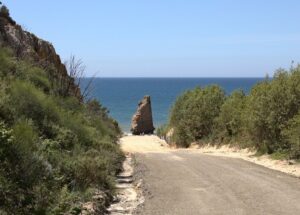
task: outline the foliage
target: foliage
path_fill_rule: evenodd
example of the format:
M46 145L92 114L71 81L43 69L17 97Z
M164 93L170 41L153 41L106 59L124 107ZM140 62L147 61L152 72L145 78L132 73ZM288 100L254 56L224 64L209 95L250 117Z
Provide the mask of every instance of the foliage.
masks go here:
M300 67L297 67L289 72L280 70L274 75L274 79L271 81L265 81L259 84L252 89L248 97L247 106L247 130L256 147L260 150L271 153L281 150L289 149L289 146L286 140L282 134L283 129L287 126L288 121L294 117L298 113L300 106Z
M168 128L166 124L159 126L156 130L156 135L160 137L160 138L164 138L165 140L168 130Z
M221 106L223 104L225 97L225 93L220 87L212 85L205 88L197 88L191 91L186 92L183 96L179 97L173 108L171 112L170 127L173 127L175 131L175 135L174 138L175 142L179 142L183 146L188 146L191 142L200 140L201 139L212 134L215 119L218 117Z
M261 153L274 153L275 157L282 157L287 154L292 158L299 158L300 154L299 143L300 119L299 115L300 107L300 65L287 71L280 69L275 74L272 80L267 79L259 83L252 88L248 96L241 91L236 91L225 97L223 91L215 86L211 86L204 88L198 88L186 92L177 99L171 111L169 127L174 129L173 140L177 145L184 146L188 146L191 142L208 139L214 143L236 143L241 146L254 147Z
M291 119L290 119L287 126L283 131L284 138L286 139L289 145L291 153L291 157L298 159L300 159L300 118L300 114L298 114Z
M220 138L222 142L223 141L229 140L240 135L241 135L243 127L243 119L242 115L245 107L245 100L246 100L244 92L240 90L236 91L235 90L232 94L227 97L225 101L222 105L220 109L220 113L218 117L216 118L215 127L215 137Z
M0 78L3 79L3 78L8 76L11 75L12 71L16 70L15 69L15 65L14 62L12 58L12 53L9 49L3 48L2 49L0 52Z
M79 214L83 202L92 201L92 194L86 195L91 190L99 189L111 194L114 189L113 178L120 169L123 157L116 140L120 134L120 129L115 121L108 116L108 111L98 102L94 100L87 103L83 103L75 97L68 95L58 95L55 80L50 76L46 68L38 65L32 65L31 62L14 58L12 53L8 49L0 48L0 163L0 214Z

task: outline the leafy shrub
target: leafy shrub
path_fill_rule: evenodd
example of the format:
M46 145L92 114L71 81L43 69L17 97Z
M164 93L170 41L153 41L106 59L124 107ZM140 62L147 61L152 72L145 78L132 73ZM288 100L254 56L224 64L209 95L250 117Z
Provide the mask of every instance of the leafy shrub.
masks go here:
M108 116L108 111L99 103L95 101L86 104L71 96L61 96L57 91L56 78L46 71L45 67L33 66L29 61L13 59L11 52L0 49L0 56L0 150L0 214L80 214L82 203L86 201L93 201L91 190L104 190L109 193L113 193L114 187L112 182L115 175L121 168L121 164L124 158L121 151L116 143L121 130L115 121ZM99 206L100 213L103 208L102 202ZM55 75L57 71L51 73Z
M16 81L12 83L11 94L11 100L10 104L16 117L25 117L33 120L37 124L41 127L43 120L50 120L57 123L59 119L58 108L57 106L51 97L46 95L41 91L28 82L20 81Z
M70 191L67 186L64 186L60 191L59 195L58 196L58 202L59 202L55 207L51 209L51 214L68 214L77 215L81 214L81 208L80 204L78 204L82 199L78 196L80 195L75 195L78 193L70 192Z
M74 146L78 144L79 142L79 141L76 134L72 132L73 131L67 129L61 128L58 132L56 138L55 136L55 140L59 143L60 148L64 150L70 150L74 148Z
M21 121L15 125L11 131L12 139L9 144L3 145L0 146L3 153L0 174L0 178L4 179L1 184L4 188L2 191L4 195L0 197L5 205L5 211L9 214L15 213L20 214L30 214L42 210L45 202L49 200L47 197L42 195L46 184L42 182L48 179L48 172L46 167L36 150L38 140L36 131L29 122Z
M50 91L51 87L50 82L45 72L45 71L40 68L31 66L31 65L25 62L19 62L18 66L16 70L18 70L15 72L20 72L19 77L24 79L31 83L36 87L40 89L46 93L50 93Z
M5 158L6 150L12 144L13 140L12 130L6 128L6 127L2 121L0 121L0 141L1 145L0 156L1 154L0 159L1 159Z
M288 122L293 116L297 114L300 107L300 78L298 68L289 72L281 70L276 73L273 80L269 82L267 81L259 84L252 89L247 101L248 131L252 139L259 150L265 151L269 153L272 153L278 150L288 149L289 147L282 135L282 131L286 126Z
M243 113L245 106L245 102L246 98L244 92L239 90L240 91L234 91L231 95L227 97L225 101L222 105L220 109L220 113L218 117L216 119L216 128L215 135L222 140L226 139L226 137L229 141L230 139L239 135L242 133L243 125Z
M4 77L9 75L14 69L14 62L11 56L12 56L12 54L10 50L5 48L1 48L0 51L0 78L4 78Z
M166 136L167 132L168 132L168 128L166 124L159 126L156 130L157 137L158 135L160 138L164 138L165 140Z
M255 85L246 97L242 91L236 91L225 98L224 93L217 86L211 86L203 89L199 88L186 92L177 99L171 111L169 127L174 129L173 138L178 145L183 146L188 146L192 142L207 138L214 143L225 143L238 142L239 146L255 147L261 153L274 153L274 157L283 157L287 154L290 154L291 158L299 158L299 121L300 99L300 65L287 71L280 69L275 74L272 80L267 79Z
M290 157L298 159L300 159L300 118L300 114L298 114L290 120L289 121L286 127L283 131L283 133L285 140L289 143L290 147Z
M108 115L109 111L108 112L107 108L103 107L97 100L93 99L93 100L88 101L86 105L87 105L87 109L91 115L96 116L94 115L101 117L102 119L106 119Z
M187 92L176 101L174 106L171 112L170 127L174 127L175 133L174 138L177 143L184 146L188 146L192 141L197 141L203 138L208 137L212 134L214 124L216 117L218 117L221 106L223 104L225 97L225 93L220 87L212 85L205 88L197 88L191 91Z

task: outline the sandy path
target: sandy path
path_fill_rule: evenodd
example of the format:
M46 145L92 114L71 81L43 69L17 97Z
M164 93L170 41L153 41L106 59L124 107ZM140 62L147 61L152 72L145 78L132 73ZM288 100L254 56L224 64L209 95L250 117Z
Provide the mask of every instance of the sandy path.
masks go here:
M278 214L298 214L300 210L300 180L283 173L266 168L261 165L265 165L274 169L278 168L285 169L282 163L275 161L275 163L266 157L254 158L251 152L234 150L224 147L218 149L211 147L206 147L199 149L170 149L166 143L155 136L126 136L121 139L121 143L122 149L130 154L135 154L135 160L137 164L135 171L142 181L145 201L138 209L135 214L151 215L156 214L168 215L181 214L187 215L194 214L270 214L274 215ZM258 165L254 164L252 159L259 159Z
M185 151L187 150L192 153L200 153L207 154L215 156L221 156L241 159L275 170L280 171L300 178L300 163L291 163L290 161L282 160L276 160L272 159L267 155L256 157L254 151L250 151L246 149L239 149L230 147L226 145L218 148L209 145L201 147L193 146L188 149L178 149L170 148L167 143L163 140L154 135L148 135L144 136L126 136L120 139L122 150L129 153L142 153L157 152L164 153L173 151Z
M159 152L166 152L170 150L167 143L156 136L154 135L147 135L143 136L124 136L124 137L120 139L121 147L124 152L131 153L140 153Z

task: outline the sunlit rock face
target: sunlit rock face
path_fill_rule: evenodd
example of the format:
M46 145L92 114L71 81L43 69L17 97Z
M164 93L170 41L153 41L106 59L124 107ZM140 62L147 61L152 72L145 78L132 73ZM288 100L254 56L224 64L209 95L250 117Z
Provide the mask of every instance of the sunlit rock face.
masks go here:
M25 30L12 19L8 14L3 14L0 10L0 47L7 47L11 49L19 59L29 59L38 64L48 69L53 68L49 72L51 77L56 80L60 79L60 81L72 79L68 74L67 70L65 66L61 61L60 56L56 52L52 44L46 41L39 38L33 34ZM69 89L69 93L76 96L81 100L81 96L80 89L74 84L74 81L67 81L72 84L70 84Z
M144 96L144 98L139 102L137 112L133 115L131 125L131 130L132 134L136 135L145 134L153 134L154 130L153 121L152 115L151 102L150 96Z

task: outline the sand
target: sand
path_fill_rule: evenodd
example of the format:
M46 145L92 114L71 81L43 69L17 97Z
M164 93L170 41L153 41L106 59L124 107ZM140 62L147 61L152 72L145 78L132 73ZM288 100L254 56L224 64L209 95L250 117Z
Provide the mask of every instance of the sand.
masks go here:
M213 146L205 145L207 146L197 147L190 150L197 150L201 153L209 154L215 156L222 156L242 159L271 169L279 171L298 177L300 177L300 163L296 163L295 161L281 160L276 160L272 159L269 155L256 156L256 151L245 149L239 149L232 147L227 146L229 145L222 146L218 148Z
M200 147L196 145L192 145L189 149L178 149L170 148L166 142L155 135L145 135L143 136L125 136L120 139L120 142L122 150L127 153L148 153L152 152L163 153L167 153L168 151L181 150L187 150L193 153L202 153L211 155L216 156L222 156L241 159L258 164L271 169L279 171L298 177L300 177L300 164L292 161L282 160L275 160L271 158L267 155L259 156L255 156L255 151L244 149L239 149L227 146L223 146L218 148L208 145Z
M144 135L142 136L125 136L120 139L121 149L126 153L139 153L158 152L166 152L170 149L165 141L159 138L158 136L154 135Z

